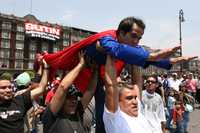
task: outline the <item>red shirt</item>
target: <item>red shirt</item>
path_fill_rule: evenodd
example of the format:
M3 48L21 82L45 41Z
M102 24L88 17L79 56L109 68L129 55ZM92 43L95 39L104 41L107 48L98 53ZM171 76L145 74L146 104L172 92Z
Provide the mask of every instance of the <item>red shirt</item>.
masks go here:
M197 88L197 81L194 79L187 79L186 81L186 85L189 92L196 92Z
M173 113L173 121L175 122L179 122L183 120L184 107L181 105L182 106L178 109L175 107L174 106Z
M51 101L53 97L55 94L56 93L52 90L48 92L46 97L45 100L45 104L48 105Z

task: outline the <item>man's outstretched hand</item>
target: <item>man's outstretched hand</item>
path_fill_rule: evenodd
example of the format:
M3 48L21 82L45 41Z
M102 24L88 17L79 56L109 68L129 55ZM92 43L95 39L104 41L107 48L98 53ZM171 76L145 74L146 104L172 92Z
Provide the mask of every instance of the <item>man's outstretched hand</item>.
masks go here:
M167 58L178 50L181 49L181 45L177 46L174 46L176 47L164 49L157 52L150 53L150 55L148 59L148 61L156 61L162 59Z
M171 64L175 64L185 62L192 60L196 58L198 58L198 56L184 56L182 57L170 58L170 62Z

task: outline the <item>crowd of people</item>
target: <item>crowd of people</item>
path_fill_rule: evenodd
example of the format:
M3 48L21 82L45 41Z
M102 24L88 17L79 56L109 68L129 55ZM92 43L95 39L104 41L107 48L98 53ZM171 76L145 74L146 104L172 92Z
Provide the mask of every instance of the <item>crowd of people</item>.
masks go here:
M66 132L73 133L87 133L91 132L91 128L94 128L96 133L132 133L136 132L143 133L166 133L167 129L171 133L184 133L188 132L189 115L194 109L194 104L199 101L200 80L195 78L192 73L176 75L177 73L157 75L153 75L143 76L141 70L146 68L151 65L169 70L173 64L180 63L194 59L195 57L170 57L170 55L179 50L181 46L165 49L155 52L150 53L138 44L144 33L145 25L142 20L134 17L128 17L121 21L117 30L99 33L58 53L37 55L35 66L35 76L31 78L27 72L16 74L9 78L2 73L0 76L0 132L5 133L21 133L25 132L32 133L62 133ZM62 70L59 74L55 76L56 69ZM127 72L126 66L131 67ZM42 125L39 129L39 125Z

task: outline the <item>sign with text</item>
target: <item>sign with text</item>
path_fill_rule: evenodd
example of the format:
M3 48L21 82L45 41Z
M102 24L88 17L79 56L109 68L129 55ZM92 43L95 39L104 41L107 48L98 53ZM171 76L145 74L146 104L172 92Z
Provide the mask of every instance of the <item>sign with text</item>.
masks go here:
M55 41L58 39L60 39L60 30L61 32L60 28L56 28L47 26L41 25L30 23L25 23L25 30L26 34L30 35L31 37L35 37L42 38Z

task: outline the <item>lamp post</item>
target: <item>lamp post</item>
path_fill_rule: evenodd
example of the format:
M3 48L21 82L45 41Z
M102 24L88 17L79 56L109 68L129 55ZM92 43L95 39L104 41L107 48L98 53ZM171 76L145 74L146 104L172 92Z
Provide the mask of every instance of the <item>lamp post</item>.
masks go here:
M181 47L180 52L180 56L182 56L182 24L181 26L182 22L186 21L185 20L184 17L184 13L182 9L180 9L179 12L179 35L180 39L179 37ZM180 67L180 72L184 71L183 70L183 65L181 62Z

